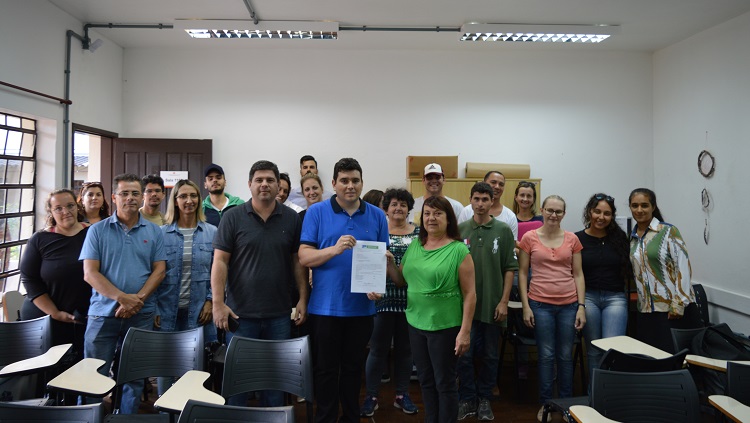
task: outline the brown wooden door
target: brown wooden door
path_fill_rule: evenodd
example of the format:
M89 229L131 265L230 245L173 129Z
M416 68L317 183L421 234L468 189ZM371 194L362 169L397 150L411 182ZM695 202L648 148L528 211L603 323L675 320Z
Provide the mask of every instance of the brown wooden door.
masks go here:
M114 138L112 153L112 176L124 173L131 173L141 176L152 174L157 174L161 171L188 171L189 179L195 182L201 189L202 198L208 194L203 185L204 178L203 169L212 162L212 139L159 139L137 138ZM162 205L162 211L166 211L167 195Z

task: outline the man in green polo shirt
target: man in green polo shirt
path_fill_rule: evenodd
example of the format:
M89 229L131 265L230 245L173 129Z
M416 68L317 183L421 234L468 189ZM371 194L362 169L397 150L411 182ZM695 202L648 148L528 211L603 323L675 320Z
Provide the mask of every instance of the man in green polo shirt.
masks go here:
M478 182L472 187L470 201L474 213L473 218L460 224L459 230L469 250L475 265L476 307L472 324L470 349L459 358L457 369L459 384L459 408L458 421L474 415L482 422L495 419L489 404L496 378L499 358L498 347L502 329L506 324L508 305L514 272L519 267L514 253L515 241L511 228L505 223L495 219L489 213L493 201L494 191L488 183ZM475 377L474 356L478 359L479 365Z

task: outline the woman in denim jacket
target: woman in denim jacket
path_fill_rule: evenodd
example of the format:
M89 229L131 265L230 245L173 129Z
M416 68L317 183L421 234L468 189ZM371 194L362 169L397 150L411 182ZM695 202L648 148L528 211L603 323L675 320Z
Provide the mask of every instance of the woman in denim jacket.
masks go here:
M165 220L167 224L161 227L164 234L164 244L167 255L167 274L157 290L157 313L154 324L158 331L181 331L203 326L205 343L217 340L216 329L212 323L212 298L210 280L213 252L212 244L217 228L205 222L205 216L202 209L199 187L191 180L179 180L170 194ZM169 386L159 377L159 394L163 393Z

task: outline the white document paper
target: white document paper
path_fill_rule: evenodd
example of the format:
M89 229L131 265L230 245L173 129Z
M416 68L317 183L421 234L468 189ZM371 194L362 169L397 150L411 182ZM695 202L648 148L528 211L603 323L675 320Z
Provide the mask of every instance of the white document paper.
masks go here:
M352 260L351 293L367 293L371 292L380 293L385 293L387 260L386 253L386 243L382 242L357 240L356 244L353 248Z

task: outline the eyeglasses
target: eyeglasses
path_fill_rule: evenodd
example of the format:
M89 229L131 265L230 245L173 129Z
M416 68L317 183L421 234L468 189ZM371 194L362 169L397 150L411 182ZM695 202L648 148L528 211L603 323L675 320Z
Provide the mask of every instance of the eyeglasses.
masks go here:
M159 194L163 192L164 191L160 188L156 188L158 189L147 189L143 192L148 195L149 194L154 194L152 193Z
M562 210L556 210L548 208L544 208L543 211L550 216L554 214L555 215L559 217L564 215L566 211Z
M63 207L64 206L55 206L57 207L51 209L52 212L56 214L61 214L65 211L72 213L78 209L78 208L77 204L73 203L71 203L67 205Z
M197 200L199 197L200 196L196 193L193 193L189 194L181 194L175 197L178 199L183 201L188 199L189 198L192 200Z
M123 198L132 197L139 197L142 195L140 191L121 191L117 193L116 194L116 195Z
M615 199L612 197L608 195L601 194L597 194L594 198L598 201L604 200L608 202L613 203L615 202Z

